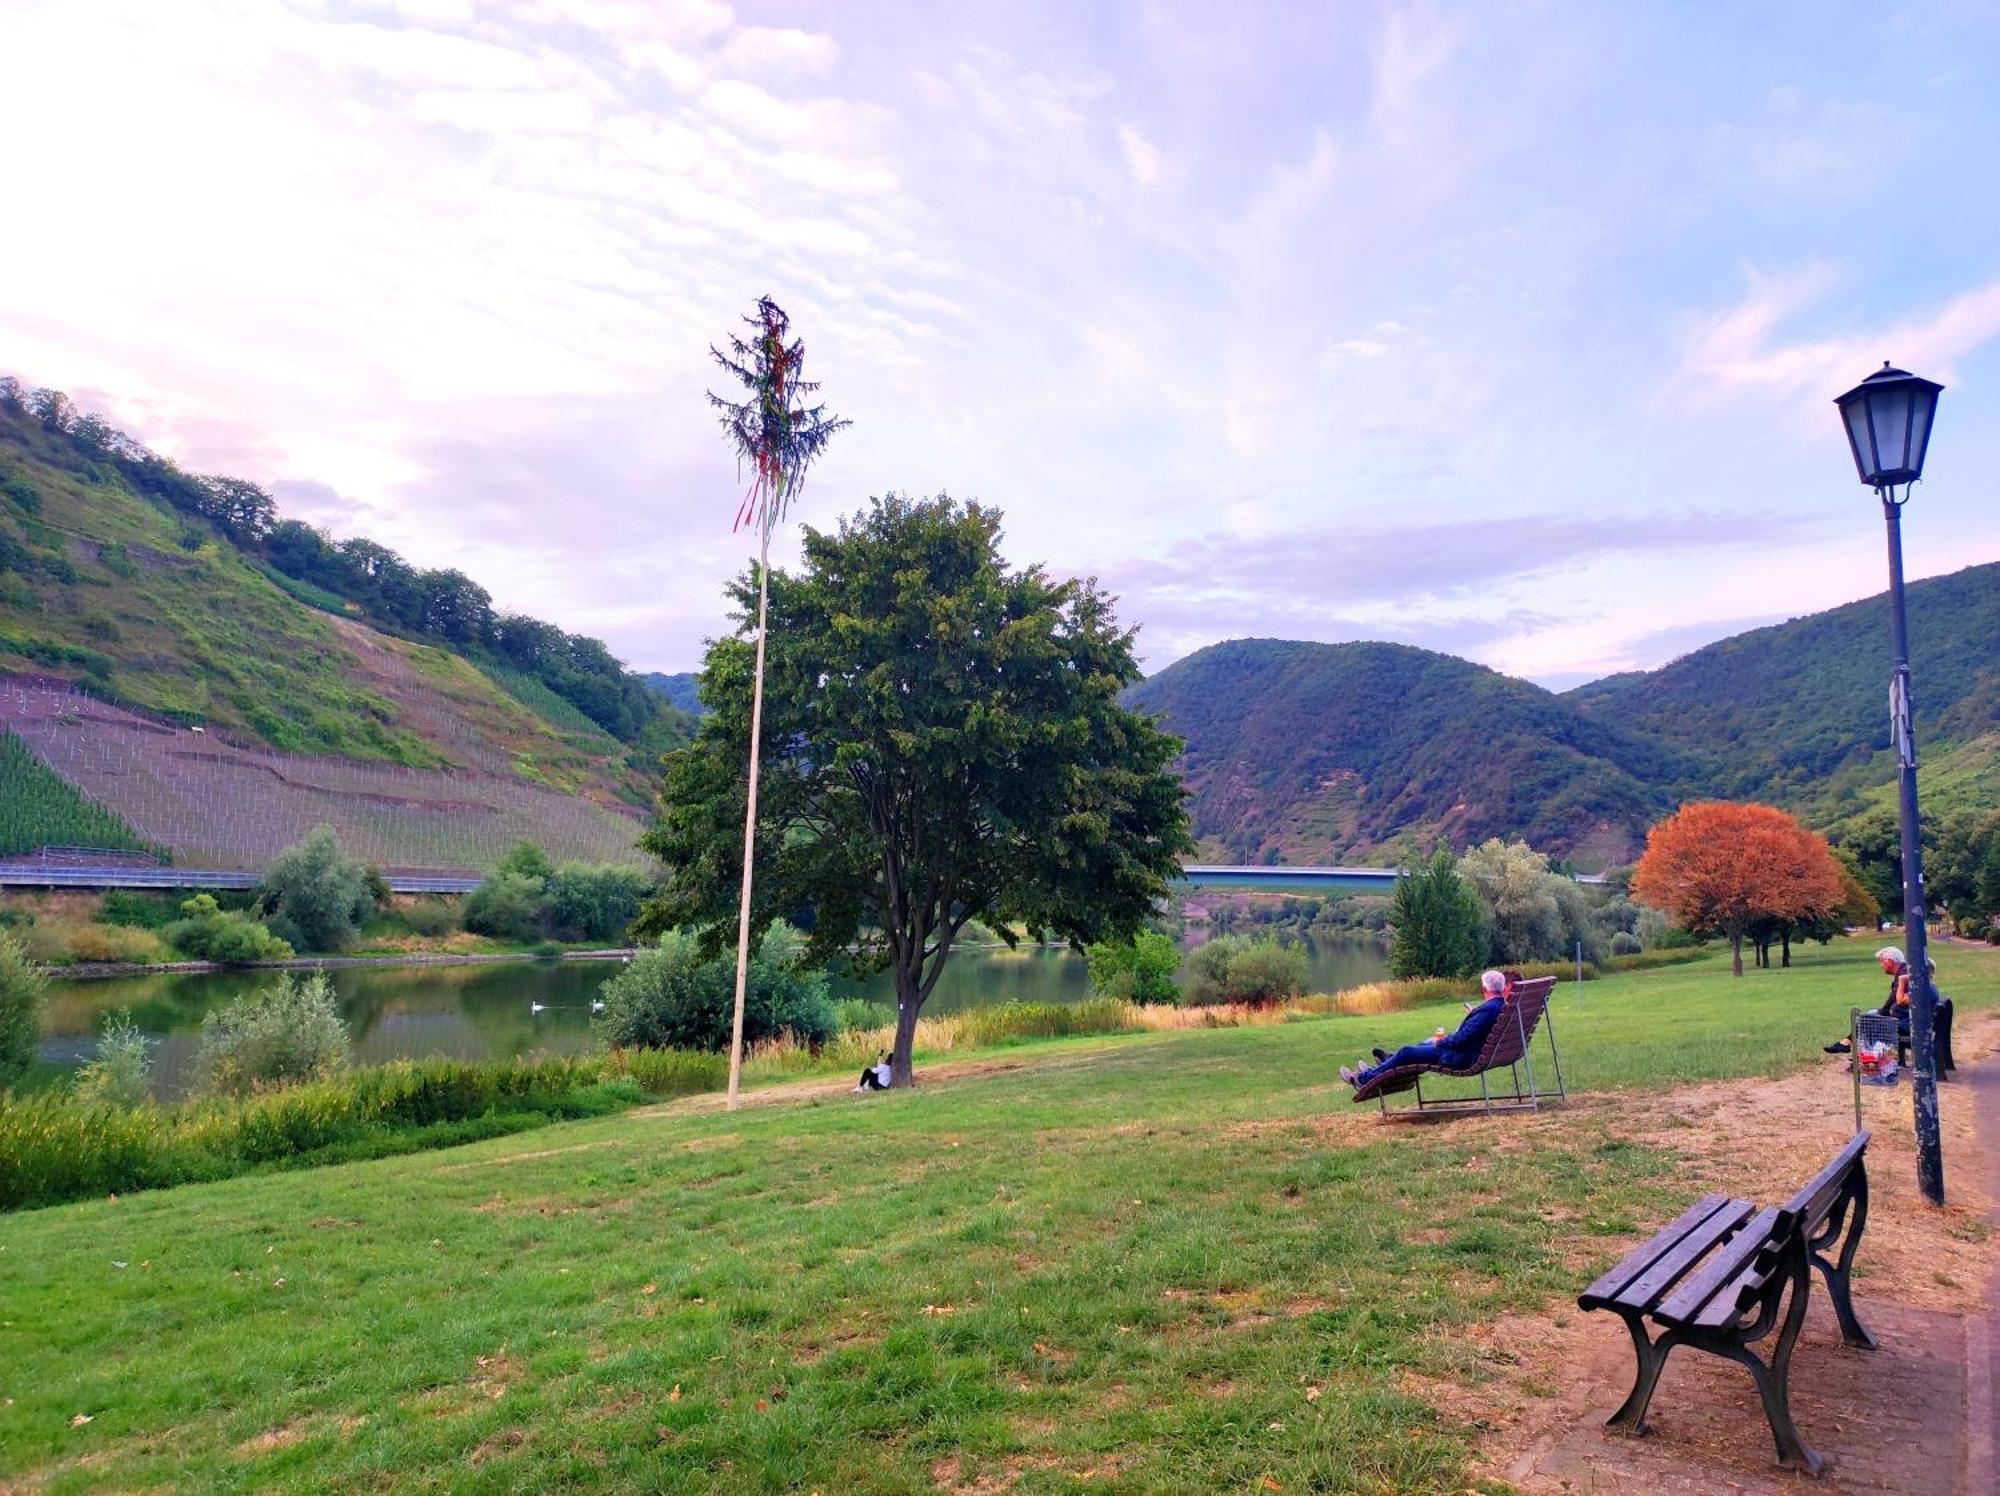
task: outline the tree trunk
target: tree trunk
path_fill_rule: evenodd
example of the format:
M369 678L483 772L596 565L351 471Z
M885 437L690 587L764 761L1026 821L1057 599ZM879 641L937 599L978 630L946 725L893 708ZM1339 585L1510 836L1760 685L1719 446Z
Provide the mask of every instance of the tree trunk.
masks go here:
M907 1087L913 1084L912 1050L915 1030L923 998L915 982L899 967L896 974L898 994L896 1030L891 1059L891 1088Z
M1782 953L1781 958L1781 967L1788 969L1791 964L1791 958L1789 934L1789 928L1781 932Z
M1740 933L1733 933L1731 937L1733 961L1733 975L1739 979L1743 974L1742 941L1743 937Z

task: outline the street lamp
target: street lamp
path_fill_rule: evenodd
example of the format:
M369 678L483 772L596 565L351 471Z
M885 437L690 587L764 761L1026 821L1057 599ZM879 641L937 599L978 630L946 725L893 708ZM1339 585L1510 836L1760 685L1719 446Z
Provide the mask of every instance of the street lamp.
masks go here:
M1900 516L1912 484L1920 479L1941 386L1885 364L1882 369L1836 399L1861 481L1878 492L1887 528L1894 657L1890 696L1892 743L1898 755L1901 844L1913 1060L1913 1097L1920 1187L1928 1201L1943 1204L1944 1191L1933 1035L1936 999L1929 969L1923 880L1920 858L1915 744L1913 735L1907 619L1903 573ZM1895 497L1895 486L1903 485L1903 497Z

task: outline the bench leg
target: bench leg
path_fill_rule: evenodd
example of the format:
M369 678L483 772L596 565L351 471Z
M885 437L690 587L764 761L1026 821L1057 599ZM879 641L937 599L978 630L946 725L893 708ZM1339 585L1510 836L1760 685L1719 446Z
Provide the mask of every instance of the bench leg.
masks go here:
M1853 1213L1844 1235L1837 1261L1830 1262L1816 1250L1811 1253L1812 1263L1820 1272L1841 1328L1843 1343L1856 1348L1875 1349L1878 1343L1860 1322L1854 1310L1851 1297L1851 1266L1868 1216L1868 1194L1865 1168L1857 1167L1853 1174L1849 1206Z
M1633 1341L1637 1365L1633 1388L1623 1403L1606 1422L1606 1427L1623 1429L1635 1435L1642 1435L1647 1431L1643 1419L1672 1345L1670 1337L1664 1334L1657 1342L1649 1338L1638 1315L1620 1315Z
M1691 1342L1742 1364L1750 1371L1759 1393L1781 1465L1816 1476L1824 1474L1826 1461L1803 1441L1789 1409L1789 1373L1791 1357L1804 1321L1811 1274L1802 1259L1789 1274L1789 1299L1783 1324L1768 1366L1739 1340L1703 1337Z

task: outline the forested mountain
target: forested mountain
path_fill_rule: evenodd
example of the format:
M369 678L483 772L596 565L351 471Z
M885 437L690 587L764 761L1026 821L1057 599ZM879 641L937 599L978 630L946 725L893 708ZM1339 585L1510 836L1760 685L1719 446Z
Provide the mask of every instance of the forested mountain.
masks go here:
M650 672L640 676L647 686L689 716L697 718L705 714L706 710L699 698L699 674L695 672L668 673Z
M238 813L256 785L297 808L264 828L198 842L249 860L306 814L322 812L390 860L417 866L431 856L477 866L506 835L535 835L580 857L634 859L635 818L651 799L659 753L685 739L689 720L615 660L601 643L526 617L497 613L485 591L458 572L424 572L365 539L335 543L307 526L278 518L268 495L247 481L190 474L74 408L59 394L0 380L0 726L154 842L183 854L195 827ZM64 705L79 690L104 709Z
M1669 802L1664 787L1683 770L1679 755L1595 720L1546 690L1452 656L1386 643L1325 644L1242 639L1204 648L1133 688L1128 700L1139 710L1156 713L1188 743L1183 761L1196 832L1211 854L1235 861L1382 861L1406 837L1472 842L1494 835L1524 836L1539 848L1596 863L1622 860Z
M1827 825L1889 799L1895 768L1889 742L1887 697L1891 653L1888 597L1883 595L1718 641L1656 670L1610 677L1568 692L1565 699L1596 720L1673 745L1690 760L1685 788L1724 797L1771 799ZM1925 800L1940 809L2000 803L2000 562L1914 583L1908 590L1913 688Z
M1453 657L1395 645L1236 640L1199 651L1134 688L1129 698L1188 741L1183 761L1197 833L1210 856L1247 861L1386 861L1403 841L1446 837L1460 845L1491 835L1524 836L1538 848L1596 866L1634 855L1652 818L1687 797L1759 798L1790 807L1827 830L1893 802L1894 765L1887 740L1888 619L1885 595L1715 643L1653 671L1619 675L1558 695ZM1909 591L1924 800L1930 812L2000 808L2000 564L1915 583Z

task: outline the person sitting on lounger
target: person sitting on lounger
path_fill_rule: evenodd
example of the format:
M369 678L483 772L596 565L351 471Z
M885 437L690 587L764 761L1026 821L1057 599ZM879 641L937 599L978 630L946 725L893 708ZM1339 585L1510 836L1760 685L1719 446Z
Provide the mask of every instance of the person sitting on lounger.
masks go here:
M1340 1068L1340 1077L1359 1089L1391 1069L1410 1064L1433 1064L1459 1069L1477 1058L1495 1021L1501 1013L1510 984L1505 973L1489 969L1480 978L1484 1001L1468 1005L1469 1013L1455 1032L1444 1037L1405 1046L1391 1054L1379 1048L1374 1051L1377 1062L1357 1070L1346 1066Z

